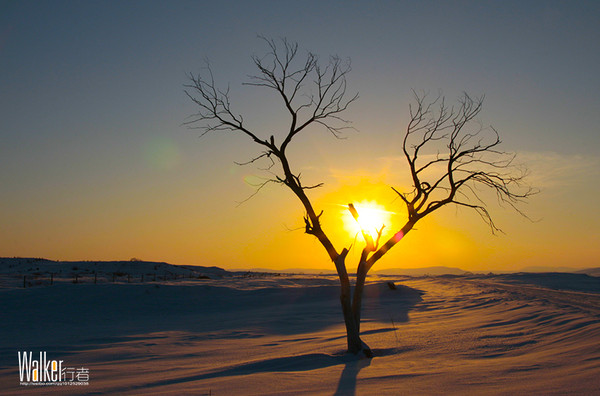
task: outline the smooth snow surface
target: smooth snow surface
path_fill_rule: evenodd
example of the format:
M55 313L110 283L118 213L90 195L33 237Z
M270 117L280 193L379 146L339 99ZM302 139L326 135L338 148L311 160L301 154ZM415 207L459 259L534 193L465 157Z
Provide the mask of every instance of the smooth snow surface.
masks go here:
M345 335L338 295L338 283L336 277L272 276L225 276L219 279L182 279L170 281L132 282L73 283L66 280L24 288L16 280L4 282L0 292L2 311L0 326L0 394L129 394L294 395L505 394L557 395L568 394L600 394L600 287L593 277L571 274L563 280L567 290L560 290L561 273L547 276L521 274L497 276L393 277L372 277L364 299L362 338L374 349L375 358L361 360L345 354ZM47 351L50 356L90 370L89 386L66 387L25 387L19 385L17 351ZM396 291L387 286L393 280Z

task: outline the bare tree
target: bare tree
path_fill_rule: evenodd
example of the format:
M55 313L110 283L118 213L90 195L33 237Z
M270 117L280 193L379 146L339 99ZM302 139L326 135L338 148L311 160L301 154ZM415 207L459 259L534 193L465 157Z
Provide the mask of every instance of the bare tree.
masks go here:
M259 73L250 77L248 85L272 89L283 103L290 118L289 127L278 136L273 135L265 136L247 127L242 116L233 111L228 90L217 89L211 68L207 65L204 75L190 74L185 93L200 109L186 124L203 130L203 134L214 131L233 131L246 136L262 150L244 165L266 159L272 177L259 186L257 191L270 182L287 186L301 202L306 213L304 217L305 232L316 237L327 252L337 271L341 287L340 297L347 335L348 353L372 355L370 349L360 338L360 323L361 305L366 276L375 263L405 236L421 218L450 203L477 211L495 233L499 230L487 210L479 189L483 187L494 192L501 203L505 203L513 207L536 191L522 185L526 172L513 167L514 156L497 150L500 140L494 128L470 127L482 109L483 98L473 99L466 94L462 96L458 108L449 108L440 96L427 104L425 95L415 95L416 105L410 109L411 119L405 134L402 149L409 166L414 189L409 192L395 191L407 207L408 219L405 225L380 247L380 240L383 229L378 230L376 241L364 231L365 245L360 256L353 292L346 265L349 246L338 251L322 228L320 218L324 211L315 209L306 191L322 186L323 182L307 185L303 184L299 173L294 172L286 151L295 137L312 126L320 126L337 138L349 124L341 115L359 96L347 93L346 78L351 69L349 63L333 55L324 66L316 55L309 52L304 56L299 55L297 44L283 39L279 41L262 38L268 47L265 57L251 57ZM356 220L361 215L350 203L348 208ZM437 150L435 156L424 152L432 148Z
M446 106L444 97L439 96L427 102L427 95L414 93L415 104L409 106L410 120L404 134L402 153L408 164L413 187L412 191L404 192L392 187L407 207L408 219L401 229L381 246L369 242L368 237L359 262L353 300L353 310L356 326L360 327L361 300L366 275L376 262L404 237L420 219L449 204L453 204L476 211L494 234L502 231L493 220L486 203L489 199L486 195L493 194L501 206L508 206L527 218L517 205L539 191L526 184L527 169L514 163L516 155L502 151L497 147L501 144L498 132L492 127L485 127L476 119L482 109L484 97L472 99L466 92L459 98L457 107Z

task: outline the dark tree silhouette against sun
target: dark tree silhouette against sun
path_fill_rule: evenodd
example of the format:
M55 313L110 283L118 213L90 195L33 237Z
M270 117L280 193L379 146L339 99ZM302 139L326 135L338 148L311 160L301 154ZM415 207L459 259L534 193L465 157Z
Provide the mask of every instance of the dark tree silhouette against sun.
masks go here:
M310 190L320 187L324 183L304 184L288 158L288 149L292 143L303 144L297 137L309 127L318 126L339 138L349 123L342 115L357 98L359 94L348 94L346 79L351 69L349 62L332 55L324 65L314 53L299 54L298 45L285 39L278 41L262 37L268 48L264 57L252 56L257 72L245 85L272 90L282 102L284 110L289 115L289 127L276 136L249 129L241 116L232 110L228 88L224 90L218 88L209 65L199 75L191 74L184 93L198 106L198 112L185 124L203 130L202 134L226 131L238 133L262 150L244 165L264 160L274 176L258 186L257 191L269 183L284 185L291 190L300 201L306 213L304 217L305 232L317 238L335 265L341 286L340 298L346 327L348 352L372 357L371 349L360 338L361 305L366 276L373 265L404 237L420 219L449 204L453 204L476 211L489 226L493 233L500 231L486 207L488 192L492 191L500 204L505 204L523 214L516 206L537 191L525 184L526 169L515 165L514 156L499 149L501 143L498 133L494 128L482 126L476 119L482 109L483 97L473 98L465 93L458 100L458 106L448 106L441 95L429 100L427 95L414 93L415 103L410 106L410 120L405 131L402 145L399 149L407 162L413 185L412 191L402 191L392 187L407 208L408 220L392 237L383 243L380 239L383 229L379 229L375 238L363 231L365 244L360 257L353 289L345 263L350 248L336 249L321 225L320 218L324 211L316 209L308 194ZM361 214L350 203L348 208L356 220Z

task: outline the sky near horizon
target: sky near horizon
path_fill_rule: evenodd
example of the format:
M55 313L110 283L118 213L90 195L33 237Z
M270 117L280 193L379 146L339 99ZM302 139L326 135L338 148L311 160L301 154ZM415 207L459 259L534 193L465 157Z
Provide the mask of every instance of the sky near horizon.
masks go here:
M271 185L242 205L264 173L254 165L239 167L233 162L248 160L259 151L242 136L212 133L203 137L182 125L196 110L183 91L187 73L198 73L209 58L217 82L231 91L233 108L255 129L269 136L287 121L272 91L242 85L255 70L250 56L267 52L258 35L287 38L324 59L333 54L352 59L348 90L361 96L344 114L357 129L338 141L325 131L312 131L296 141L291 160L308 182L326 182L322 189L310 191L339 250L355 242L342 226L343 204L373 200L392 212L390 230L401 225L403 209L389 185L406 187L407 168L401 159L401 134L407 123L411 89L444 94L450 102L465 91L475 96L486 94L481 121L498 129L505 150L518 153L518 159L531 169L530 183L542 191L523 208L535 222L492 205L493 216L505 233L494 237L476 214L448 207L426 218L377 264L375 269L445 265L470 270L516 270L529 266L561 266L579 268L600 266L599 197L600 163L600 3L595 1L352 1L220 1L0 1L0 256L41 257L58 260L126 260L133 257L145 260L237 268L334 268L316 239L303 233L302 206L283 186ZM352 268L359 254L354 247L347 265Z

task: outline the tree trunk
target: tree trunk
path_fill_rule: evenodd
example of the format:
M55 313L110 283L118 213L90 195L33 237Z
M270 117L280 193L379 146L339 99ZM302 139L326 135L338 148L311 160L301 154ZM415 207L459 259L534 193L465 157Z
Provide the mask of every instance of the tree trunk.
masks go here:
M360 338L358 325L354 318L351 300L351 295L350 284L343 282L341 286L341 293L340 298L347 334L347 344L348 352L355 354L358 354L362 348L362 342Z
M339 256L336 261L341 288L341 293L340 298L347 334L347 352L357 355L360 353L367 357L373 357L370 348L360 339L360 315L359 313L357 322L355 312L349 278L344 263L347 252ZM361 296L358 301L362 298L362 291ZM356 291L355 295L354 299L356 299ZM360 306L358 308L360 312Z
M352 311L357 328L360 333L360 324L361 316L362 300L365 282L367 273L366 263L362 258L357 269L356 282L352 302Z

